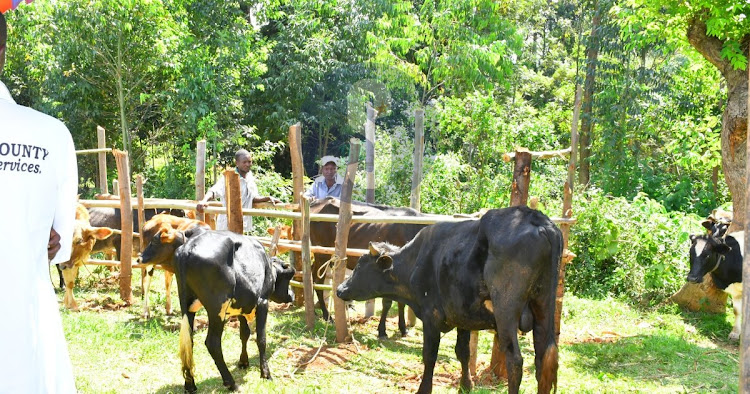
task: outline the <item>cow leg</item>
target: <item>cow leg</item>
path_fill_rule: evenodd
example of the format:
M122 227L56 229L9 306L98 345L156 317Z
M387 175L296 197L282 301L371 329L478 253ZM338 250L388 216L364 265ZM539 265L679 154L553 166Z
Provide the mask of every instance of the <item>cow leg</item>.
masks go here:
M431 318L423 320L423 355L424 371L422 381L417 392L419 394L424 394L431 393L434 368L437 360L440 341L440 332L435 323Z
M182 371L185 381L184 388L187 393L197 393L197 387L194 380L193 340L193 332L195 312L188 311L187 302L183 309L183 318L181 324L179 353L182 366Z
M469 342L472 331L459 329L457 331L457 340L455 350L457 357L461 364L462 373L461 377L460 386L461 390L467 392L472 390L472 384L471 375L469 371L469 361L470 353Z
M328 311L327 308L325 300L324 293L322 290L316 290L317 297L319 302L318 303L321 310L323 320L326 321L330 320L330 316Z
M496 320L496 333L500 352L504 352L506 360L506 368L508 380L508 390L509 394L518 394L523 371L523 361L518 342L517 332L522 309L525 305L516 301L522 299L521 295L512 294L507 291L503 293L496 291L491 296L493 304L495 320Z
M312 265L312 272L313 282L316 284L323 284L325 281L325 273L327 269L322 271L320 277L318 274L323 263L329 260L330 256L318 254L314 254L314 259ZM326 303L323 290L316 290L317 300L318 298L318 304L321 310L323 320L327 321L331 320L329 312Z
M150 267L146 267L141 269L142 286L142 293L143 302L142 300L143 317L147 320L150 316L149 301L150 285L154 270L153 266Z
M239 315L238 318L240 331L241 345L241 352L238 367L244 369L249 368L249 361L247 349L247 343L249 339L251 332L248 322L247 318L243 315Z
M165 314L169 315L172 313L171 296L171 290L173 273L169 272L171 271L164 270L165 284Z
M382 298L382 307L379 325L378 326L378 337L380 340L384 340L388 338L386 331L386 326L387 316L392 305L392 300L386 298Z
M62 269L62 271L65 283L65 294L63 300L63 305L69 309L77 310L78 306L74 298L73 294L73 290L77 276L78 271L79 267L75 264L70 267L66 267Z
M266 326L268 311L268 301L261 299L256 308L256 341L259 353L261 378L270 380L272 379L265 355L266 349Z
M212 357L222 377L223 384L229 391L236 391L237 387L233 378L225 362L222 350L221 342L221 338L225 322L221 318L213 307L209 315L209 322L207 335L205 343L209 353Z
M408 334L406 325L405 312L405 304L401 303L397 303L398 307L398 319L399 317L398 324L399 330L402 336L402 337L407 335Z
M739 341L741 332L741 324L742 302L742 283L733 283L726 288L725 291L727 293L731 296L734 315L735 317L735 322L732 330L729 335L729 340L735 341Z
M59 288L61 289L65 289L65 283L62 270L59 264L57 264L55 265L59 276Z

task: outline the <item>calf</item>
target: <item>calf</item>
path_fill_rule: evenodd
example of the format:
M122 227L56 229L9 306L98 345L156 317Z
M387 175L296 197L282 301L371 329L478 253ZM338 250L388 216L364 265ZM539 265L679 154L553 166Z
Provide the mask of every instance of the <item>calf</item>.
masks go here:
M710 235L691 235L690 262L690 271L687 277L687 281L695 283L701 283L705 275L710 273L716 287L722 290L731 296L735 318L734 326L729 335L729 340L739 340L741 327L742 303L742 268L744 252L744 231L729 233L723 239Z
M197 220L183 217L179 217L164 213L153 216L143 227L143 236L149 243L139 258L137 262L151 266L142 269L143 313L145 318L150 318L149 299L150 284L154 271L154 265L159 264L164 269L166 294L165 301L165 314L171 314L171 291L172 275L174 271L174 253L177 245L170 244L167 240L174 239L172 233L176 231L184 232L194 228L210 229L207 223ZM158 235L159 241L154 244L153 239Z
M72 244L71 259L57 266L60 271L64 282L65 292L63 303L67 308L75 310L78 306L73 295L73 290L78 272L80 266L87 262L94 245L97 240L103 240L111 236L113 233L112 229L105 227L95 228L90 225L88 212L83 205L77 204Z
M562 236L560 231L544 214L526 207L514 207L499 210L490 210L477 221L441 223L426 227L409 243L400 248L378 243L371 244L370 253L361 257L352 275L337 288L337 295L344 300L363 300L375 297L387 297L408 304L423 322L424 341L423 348L424 375L418 393L431 393L433 373L442 332L458 329L455 352L463 368L460 385L463 390L471 390L472 383L468 368L470 330L496 329L500 352L505 352L509 393L518 393L523 371L517 335L525 308L530 311L534 336L535 361L538 392L548 393L556 383L558 362L554 324L555 300L559 265L562 253Z
M180 337L180 355L186 391L191 393L197 390L194 380L192 349L192 340L194 317L201 304L205 307L208 318L208 331L205 343L222 377L224 386L231 390L237 390L235 382L224 361L221 344L222 331L226 320L231 316L238 316L242 346L239 368L248 368L247 342L251 332L247 322L255 318L261 378L272 379L265 356L266 342L266 324L269 299L281 303L293 302L294 295L289 288L289 282L295 272L294 268L282 266L279 259L269 259L264 248L257 240L227 231L204 230L199 228L184 233L176 232L171 243L180 245L176 251L176 275L182 318Z

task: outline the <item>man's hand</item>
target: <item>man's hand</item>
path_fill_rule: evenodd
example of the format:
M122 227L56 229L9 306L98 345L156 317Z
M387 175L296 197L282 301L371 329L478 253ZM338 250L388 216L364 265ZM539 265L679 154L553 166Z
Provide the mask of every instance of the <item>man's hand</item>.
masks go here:
M48 260L52 260L60 249L61 247L60 241L61 239L60 235L52 228L50 232L50 237L48 243Z

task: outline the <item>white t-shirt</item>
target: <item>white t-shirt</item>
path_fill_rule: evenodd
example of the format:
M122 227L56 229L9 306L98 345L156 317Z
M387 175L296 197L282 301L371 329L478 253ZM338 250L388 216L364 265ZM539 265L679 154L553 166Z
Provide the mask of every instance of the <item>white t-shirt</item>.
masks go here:
M0 205L6 207L0 226L0 262L5 280L0 288L0 308L8 319L0 328L0 393L74 393L75 389L71 366L62 327L58 304L50 279L47 246L51 227L61 235L61 248L51 263L59 263L70 259L77 190L77 166L74 145L69 131L60 121L29 108L17 105L10 96L6 87L0 81L0 183L5 191L0 196Z
M240 186L242 209L252 209L253 199L259 196L259 194L256 183L251 171L248 171L244 178L240 176ZM219 198L225 206L225 178L222 173L215 185L208 190L213 192L215 197ZM219 214L216 219L216 230L227 230L229 225L226 214ZM243 215L244 232L249 232L253 230L252 216Z

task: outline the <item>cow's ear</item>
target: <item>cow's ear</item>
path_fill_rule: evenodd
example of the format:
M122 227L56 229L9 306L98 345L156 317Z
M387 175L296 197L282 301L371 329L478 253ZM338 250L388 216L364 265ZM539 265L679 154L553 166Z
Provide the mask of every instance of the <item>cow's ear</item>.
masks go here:
M373 256L378 256L380 253L377 249L373 242L371 241L369 244L370 255Z
M101 240L105 239L111 236L114 232L113 230L107 227L101 227L95 228L93 227L86 230L88 236L90 236L96 239Z
M175 241L176 233L178 232L174 231L162 230L161 232L160 239L161 243L172 243Z
M710 220L705 220L701 222L701 225L708 230L711 230L713 227L714 221Z
M695 243L697 238L697 235L691 234L690 236L689 234L689 238L691 242L691 243Z
M392 267L393 261L392 257L387 255L383 255L377 259L376 263L380 269L384 271L389 269Z

